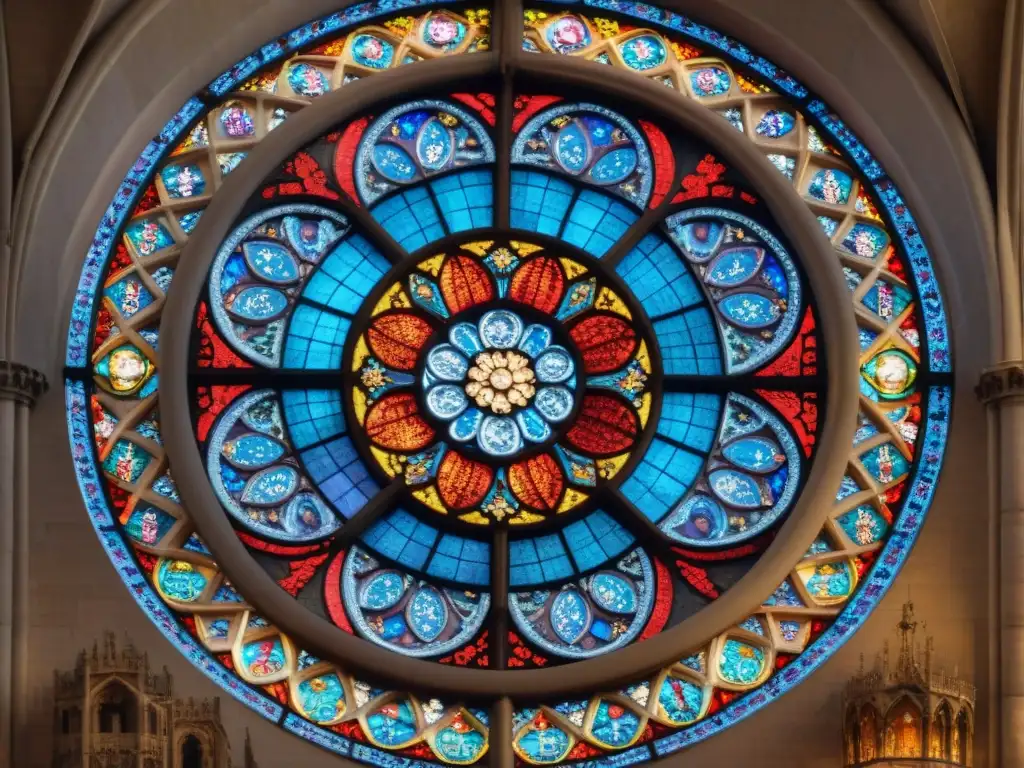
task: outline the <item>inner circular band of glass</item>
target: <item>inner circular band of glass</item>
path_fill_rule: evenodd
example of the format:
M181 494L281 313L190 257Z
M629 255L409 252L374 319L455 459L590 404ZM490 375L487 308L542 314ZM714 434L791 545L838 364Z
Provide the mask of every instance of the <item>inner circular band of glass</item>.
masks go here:
M559 664L608 653L683 622L740 579L768 546L806 479L825 393L816 350L816 326L804 279L766 212L737 174L715 205L658 192L676 176L675 165L711 156L690 136L671 141L661 129L597 104L522 97L512 143L508 226L494 226L496 149L485 102L435 98L412 102L351 123L298 151L265 180L217 251L193 321L193 426L214 491L250 554L273 576L284 559L309 556L318 564L302 583L275 579L320 618L389 651L445 663L496 636L498 669L535 656ZM649 208L660 208L656 223L632 239L623 237ZM193 577L168 568L164 588L194 590Z

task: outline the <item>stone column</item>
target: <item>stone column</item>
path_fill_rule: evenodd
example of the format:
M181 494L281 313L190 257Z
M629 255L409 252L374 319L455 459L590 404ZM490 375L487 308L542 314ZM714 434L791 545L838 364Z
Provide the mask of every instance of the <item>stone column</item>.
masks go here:
M990 554L998 563L996 582L991 586L997 590L996 603L999 629L998 645L994 649L998 655L998 678L990 682L998 685L999 729L999 754L1001 761L992 760L991 765L1024 765L1024 362L1003 363L983 373L976 392L991 410L990 460L995 468L995 543Z
M989 438L991 535L989 556L994 562L990 572L992 628L998 631L998 643L990 641L990 653L996 660L990 669L991 705L997 708L991 718L993 725L989 739L990 765L1024 766L1024 355L1021 277L1024 260L1024 77L1024 1L1007 0L1000 78L996 181L997 258L1000 289L998 297L1001 321L1002 342L999 361L993 368L984 371L976 391L981 400L989 404Z
M0 359L0 768L19 765L16 754L29 746L19 743L18 734L28 733L27 673L29 666L29 616L28 593L29 584L28 455L29 412L33 404L49 388L45 376L29 367Z

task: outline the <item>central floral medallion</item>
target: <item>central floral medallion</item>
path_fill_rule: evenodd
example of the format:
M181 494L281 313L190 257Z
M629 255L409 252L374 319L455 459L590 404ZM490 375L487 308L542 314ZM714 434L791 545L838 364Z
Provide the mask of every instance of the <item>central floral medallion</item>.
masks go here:
M446 252L406 265L368 301L369 315L357 318L348 368L354 375L350 416L366 431L365 449L387 477L403 478L413 498L430 509L472 524L530 524L597 502L600 490L624 469L645 428L651 411L650 377L657 377L648 341L635 325L643 310L623 299L604 268L585 253L554 253L537 244L510 239L461 243Z
M554 426L570 416L575 400L575 362L566 347L553 344L553 332L547 325L535 323L527 325L518 312L500 309L487 312L477 323L457 322L451 327L448 341L435 346L428 354L424 379L428 412L439 420L448 423L449 437L459 443L473 443L487 456L508 458L522 451L526 447L546 442L552 437Z

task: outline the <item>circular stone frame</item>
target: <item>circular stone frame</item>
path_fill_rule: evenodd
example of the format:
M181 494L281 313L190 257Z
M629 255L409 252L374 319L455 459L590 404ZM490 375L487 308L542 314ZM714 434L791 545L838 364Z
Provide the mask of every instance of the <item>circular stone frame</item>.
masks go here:
M822 447L808 476L805 489L773 543L739 583L701 611L661 634L601 657L540 670L480 670L447 667L397 654L350 634L310 612L278 586L249 555L212 490L191 426L188 379L191 320L212 260L251 194L283 158L337 125L392 97L504 73L500 55L489 52L385 72L322 98L267 137L229 177L205 213L183 253L163 316L161 334L164 363L159 390L168 456L184 502L218 564L260 614L308 650L378 679L398 681L414 690L429 681L432 694L475 698L501 695L532 700L609 689L677 660L682 653L742 620L783 580L817 535L844 472L855 428L858 403L856 326L842 274L828 242L811 213L770 163L717 117L691 101L665 100L662 86L580 61L561 59L554 74L543 57L521 57L517 71L525 83L545 82L603 92L699 137L737 168L760 194L796 254L819 305L832 308L820 318L823 341L831 356L827 376L829 402L820 440ZM365 214L349 207L349 215L360 222Z

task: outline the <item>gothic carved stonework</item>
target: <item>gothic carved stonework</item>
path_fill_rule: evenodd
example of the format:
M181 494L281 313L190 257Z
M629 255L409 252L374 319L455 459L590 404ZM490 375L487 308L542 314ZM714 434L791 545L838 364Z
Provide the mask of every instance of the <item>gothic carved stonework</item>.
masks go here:
M54 684L55 731L53 742L53 767L58 768L181 768L198 764L206 768L231 768L229 739L222 724L219 700L176 699L173 695L173 681L165 667L160 674L151 670L147 654L141 653L128 641L119 645L112 633L105 633L102 643L95 643L91 652L81 651L73 671L55 671ZM247 740L245 768L256 768Z
M873 670L864 671L862 656L861 671L850 680L844 693L844 765L850 768L862 766L932 766L936 764L972 766L976 686L959 677L957 670L951 675L933 669L933 644L931 636L926 638L923 647L916 642L917 623L912 602L906 602L898 627L900 645L895 664L891 663L888 642Z
M49 384L44 374L27 366L12 361L0 360L0 400L10 399L30 406L49 389Z
M1015 362L1001 365L1001 366L983 371L978 384L975 388L976 395L984 404L1009 397L1024 396L1024 363Z

